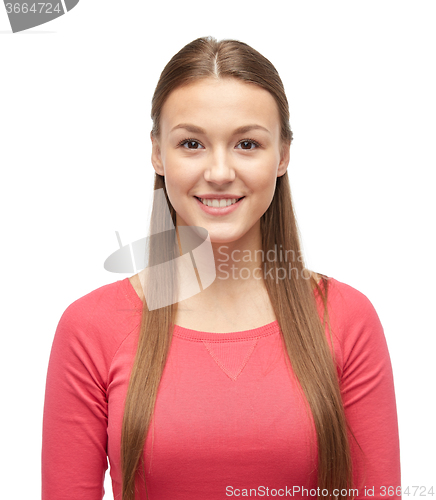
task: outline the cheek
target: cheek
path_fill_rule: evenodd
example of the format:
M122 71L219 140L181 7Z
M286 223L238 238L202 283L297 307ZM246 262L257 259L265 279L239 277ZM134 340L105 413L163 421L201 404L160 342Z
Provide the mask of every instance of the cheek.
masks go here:
M191 172L184 166L173 164L167 165L165 172L165 185L169 199L174 208L178 212L183 212L183 208L187 198L190 194L191 189L195 186L195 178L192 171Z
M173 192L182 192L184 188L188 183L188 177L186 174L186 169L180 167L180 165L167 163L165 170L165 180L168 191L168 193Z
M271 203L274 196L277 180L277 168L275 163L270 160L268 163L266 162L257 170L256 175L251 176L250 186L253 191L253 193L258 201L258 213L255 215L263 214Z
M181 191L192 188L195 183L198 176L198 172L199 168L196 163L188 158L182 159L173 158L169 153L167 156L165 167L165 174L169 184L177 190Z
M251 176L246 178L250 178L250 183L254 191L258 193L265 193L266 198L270 195L270 191L274 191L276 183L277 177L277 168L274 162L268 161L270 162L265 162L253 169Z

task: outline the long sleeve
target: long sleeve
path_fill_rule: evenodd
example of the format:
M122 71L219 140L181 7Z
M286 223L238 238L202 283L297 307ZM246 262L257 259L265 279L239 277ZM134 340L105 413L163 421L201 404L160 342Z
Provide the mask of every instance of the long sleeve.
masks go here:
M96 342L96 333L90 322L95 306L90 297L96 297L94 292L87 300L81 299L71 304L64 312L57 327L52 345L47 374L43 419L42 464L42 500L101 500L104 495L104 477L107 466L107 402L105 386L104 360Z
M354 477L358 487L358 499L401 499L400 455L398 425L393 375L390 357L382 325L373 305L365 295L348 285L341 284L337 300L337 307L343 317L340 335L342 358L342 373L340 383L346 416L352 431L360 446L361 451L351 436L351 444L355 470Z

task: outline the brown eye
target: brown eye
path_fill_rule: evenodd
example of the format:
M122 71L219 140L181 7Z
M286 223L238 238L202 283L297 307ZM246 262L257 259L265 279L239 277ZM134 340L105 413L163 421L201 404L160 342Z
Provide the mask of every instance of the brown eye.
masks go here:
M191 139L186 139L180 142L182 143L178 144L183 147L186 145L188 145L189 146L184 149L199 149L199 145L200 147L201 145L198 141Z
M252 140L243 140L237 145L242 147L241 148L241 149L248 150L250 150L258 148L260 145L256 141ZM253 146L255 147L250 147Z

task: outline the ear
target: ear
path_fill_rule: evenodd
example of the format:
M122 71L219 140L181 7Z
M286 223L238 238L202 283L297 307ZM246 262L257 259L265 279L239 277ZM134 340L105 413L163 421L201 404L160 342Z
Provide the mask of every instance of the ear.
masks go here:
M152 152L151 159L153 167L157 174L164 176L164 172L163 163L161 157L161 152L159 143L157 139L153 137L152 132L150 132L150 136L152 143Z
M281 153L280 162L278 166L277 173L277 177L280 177L286 173L288 166L290 158L290 143L284 143L281 148Z

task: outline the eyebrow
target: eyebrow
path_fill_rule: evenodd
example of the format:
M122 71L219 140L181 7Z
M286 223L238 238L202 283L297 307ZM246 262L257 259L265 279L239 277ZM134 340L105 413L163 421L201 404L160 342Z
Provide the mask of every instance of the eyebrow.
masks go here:
M182 123L177 125L171 129L170 133L177 129L182 128L188 130L189 132L196 133L206 134L206 131L200 127L187 123ZM256 124L250 124L248 125L242 126L234 130L232 134L238 134L245 133L251 130L256 129L263 130L270 134L272 133L266 128L260 125Z

